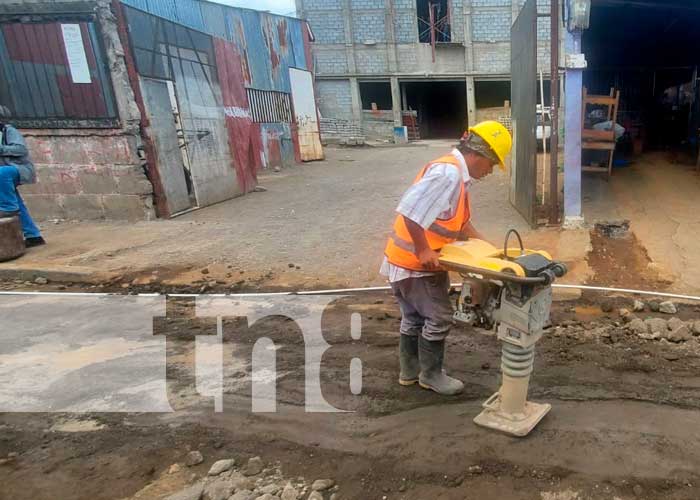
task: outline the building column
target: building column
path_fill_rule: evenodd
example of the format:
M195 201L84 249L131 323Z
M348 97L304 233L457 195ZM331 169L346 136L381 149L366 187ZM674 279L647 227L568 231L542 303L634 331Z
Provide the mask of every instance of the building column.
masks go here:
M398 79L397 77L391 77L390 79L391 87L392 105L394 125L396 127L402 126L402 106L401 91Z
M362 105L360 92L358 79L355 77L350 77L350 88L351 100L352 116L354 120L361 124L362 118Z
M347 62L348 73L352 74L356 73L356 63L353 33L352 13L351 9L350 0L343 0L341 5L344 24L345 46Z
M565 127L564 168L564 227L578 227L583 223L581 182L582 174L581 154L582 94L583 65L581 60L575 63L572 56L580 54L581 44L581 33L570 33L566 31L566 50L567 58L565 78ZM582 53L579 57L583 57Z
M475 125L477 120L476 117L475 87L474 76L467 76L466 79L467 115L468 119L468 125L471 126Z

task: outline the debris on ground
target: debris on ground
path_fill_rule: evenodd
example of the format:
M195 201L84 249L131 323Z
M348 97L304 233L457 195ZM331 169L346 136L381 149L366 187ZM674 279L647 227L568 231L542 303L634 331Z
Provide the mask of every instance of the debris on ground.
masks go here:
M630 224L630 220L622 220L618 221L599 222L595 224L595 231L607 238L617 239L624 238L628 235Z
M202 453L198 451L192 451L187 454L185 460L185 464L190 467L201 464L204 460Z
M659 312L661 312L667 314L676 314L677 312L677 308L675 304L673 302L669 301L664 301L666 302L661 302L659 305Z
M235 459L225 459L224 460L220 460L214 463L211 467L208 473L209 476L216 476L231 469L235 464Z
M254 457L249 459L247 463L242 472L246 476L251 476L259 474L263 469L264 465L260 457Z
M324 492L331 491L334 495L340 490L333 479L320 479L309 483L302 477L293 478L287 477L283 474L279 464L265 469L257 467L263 462L259 457L252 457L242 469L235 468L235 459L222 459L213 464L208 475L201 479L194 479L195 482L168 496L166 500L295 500L306 498L306 494L310 492L309 498L317 498L324 499ZM230 467L215 474L212 473L230 465ZM259 470L254 474L249 474L254 470Z
M317 491L323 491L328 489L334 486L335 482L331 479L317 479L312 485L312 490Z

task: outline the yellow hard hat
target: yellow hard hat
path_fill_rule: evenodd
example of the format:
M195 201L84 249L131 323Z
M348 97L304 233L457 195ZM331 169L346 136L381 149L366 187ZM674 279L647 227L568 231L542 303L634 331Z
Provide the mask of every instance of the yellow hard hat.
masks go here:
M499 160L501 168L505 168L504 162L506 157L510 152L512 147L512 138L510 133L504 125L496 121L482 121L467 130L479 136L488 144Z

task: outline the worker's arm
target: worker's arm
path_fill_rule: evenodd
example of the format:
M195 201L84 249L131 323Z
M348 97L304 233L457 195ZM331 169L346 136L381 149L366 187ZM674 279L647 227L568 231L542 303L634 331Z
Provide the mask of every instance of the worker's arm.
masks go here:
M464 225L461 230L459 239L464 241L468 239L477 239L487 241L484 235L475 228L471 221L467 221Z
M436 270L440 267L438 259L439 257L439 253L430 248L425 234L425 230L418 224L405 216L403 216L406 226L416 249L415 253L421 264L427 269L432 270Z
M17 130L12 127L6 127L4 132L6 144L0 146L0 156L17 157L23 157L27 155L28 151L23 137Z

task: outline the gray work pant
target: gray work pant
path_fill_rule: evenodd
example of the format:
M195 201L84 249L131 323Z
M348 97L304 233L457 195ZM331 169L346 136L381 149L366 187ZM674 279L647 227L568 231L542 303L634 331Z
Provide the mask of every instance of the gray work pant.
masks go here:
M445 340L453 324L453 309L449 297L449 276L447 272L439 272L429 276L404 279L390 284L399 303L402 316L400 330L400 334L412 336L422 335L426 340L433 341Z

